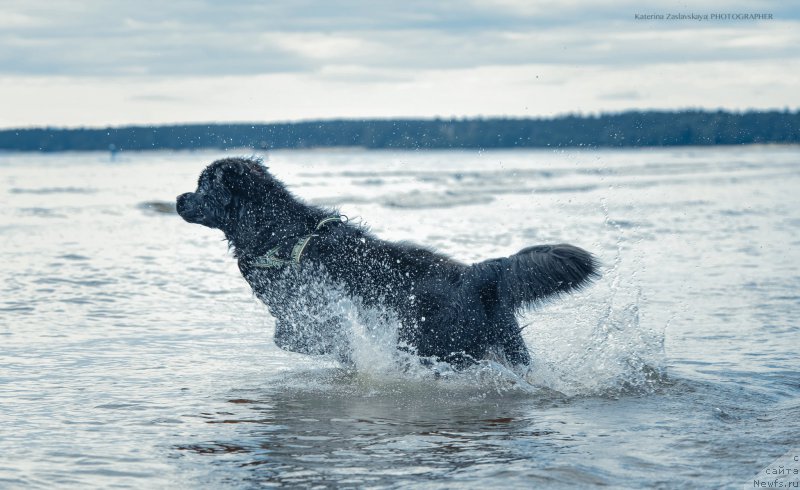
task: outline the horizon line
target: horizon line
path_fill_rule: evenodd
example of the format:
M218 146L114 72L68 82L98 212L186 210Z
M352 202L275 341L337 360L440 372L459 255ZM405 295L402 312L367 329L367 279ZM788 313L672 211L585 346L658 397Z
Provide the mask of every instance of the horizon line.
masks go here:
M127 123L119 125L89 126L16 126L0 127L0 132L16 131L49 130L67 131L72 130L97 130L159 127L163 128L172 127L203 126L261 126L340 122L379 122L402 121L441 121L445 122L458 121L514 120L521 121L549 121L569 118L592 119L604 117L611 117L636 113L658 113L662 114L701 113L715 114L722 113L737 115L757 113L779 113L800 114L800 106L793 109L785 106L781 108L765 108L733 109L719 108L715 109L692 107L676 109L628 109L615 111L567 112L549 116L487 115L461 116L434 116L334 117L308 118L292 120L288 119L268 121L165 122L153 124L133 123Z

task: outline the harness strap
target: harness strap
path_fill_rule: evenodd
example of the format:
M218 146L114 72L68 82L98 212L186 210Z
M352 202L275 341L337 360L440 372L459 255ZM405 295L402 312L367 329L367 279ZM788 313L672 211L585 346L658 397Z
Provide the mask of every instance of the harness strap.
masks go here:
M277 256L280 247L275 247L263 255L254 259L252 263L252 267L263 268L277 268L286 266L299 264L303 253L308 244L314 236L318 236L314 233L300 237L293 247L290 258L288 259L283 259ZM322 220L315 226L314 231L317 231L324 226L330 223L337 222L342 222L342 216L328 217Z
M342 217L341 215L339 216L334 216L326 218L322 220L316 225L315 230L315 231L318 230L325 225L332 222L342 222Z

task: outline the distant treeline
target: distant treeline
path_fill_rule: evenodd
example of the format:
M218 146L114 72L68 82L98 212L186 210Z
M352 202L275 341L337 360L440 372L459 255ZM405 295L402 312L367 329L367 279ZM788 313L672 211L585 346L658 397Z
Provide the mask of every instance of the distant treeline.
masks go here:
M258 124L197 124L158 126L134 126L99 129L85 128L68 129L48 128L0 130L0 150L21 151L151 150L160 149L179 150L213 148L251 148L255 150L353 146L376 149L513 148L575 147L625 147L703 145L732 145L766 143L800 144L800 111L712 112L699 110L674 112L640 111L594 116L570 115L552 118L401 119L389 120L330 120L303 122Z

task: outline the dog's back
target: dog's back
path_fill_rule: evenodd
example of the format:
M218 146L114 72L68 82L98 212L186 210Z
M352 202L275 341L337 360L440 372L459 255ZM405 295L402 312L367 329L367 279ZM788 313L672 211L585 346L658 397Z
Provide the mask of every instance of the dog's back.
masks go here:
M577 247L562 244L558 245L529 247L509 257L492 259L456 269L450 266L450 274L433 274L412 288L419 297L414 327L406 331L409 343L416 346L422 356L433 356L455 364L467 364L484 358L490 348L501 354L510 364L529 365L530 357L515 315L520 310L545 301L550 297L576 290L586 285L597 273L597 264L591 254ZM443 256L432 260L452 260Z

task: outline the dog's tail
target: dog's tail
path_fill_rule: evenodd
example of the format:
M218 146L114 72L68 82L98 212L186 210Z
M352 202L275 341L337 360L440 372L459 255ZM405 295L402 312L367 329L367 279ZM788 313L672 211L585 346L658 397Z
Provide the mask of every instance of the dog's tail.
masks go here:
M472 265L472 276L487 285L492 284L494 299L514 310L518 310L538 303L551 296L578 290L587 285L592 279L599 277L597 260L588 252L580 248L566 244L540 245L526 248L509 257L489 260Z

